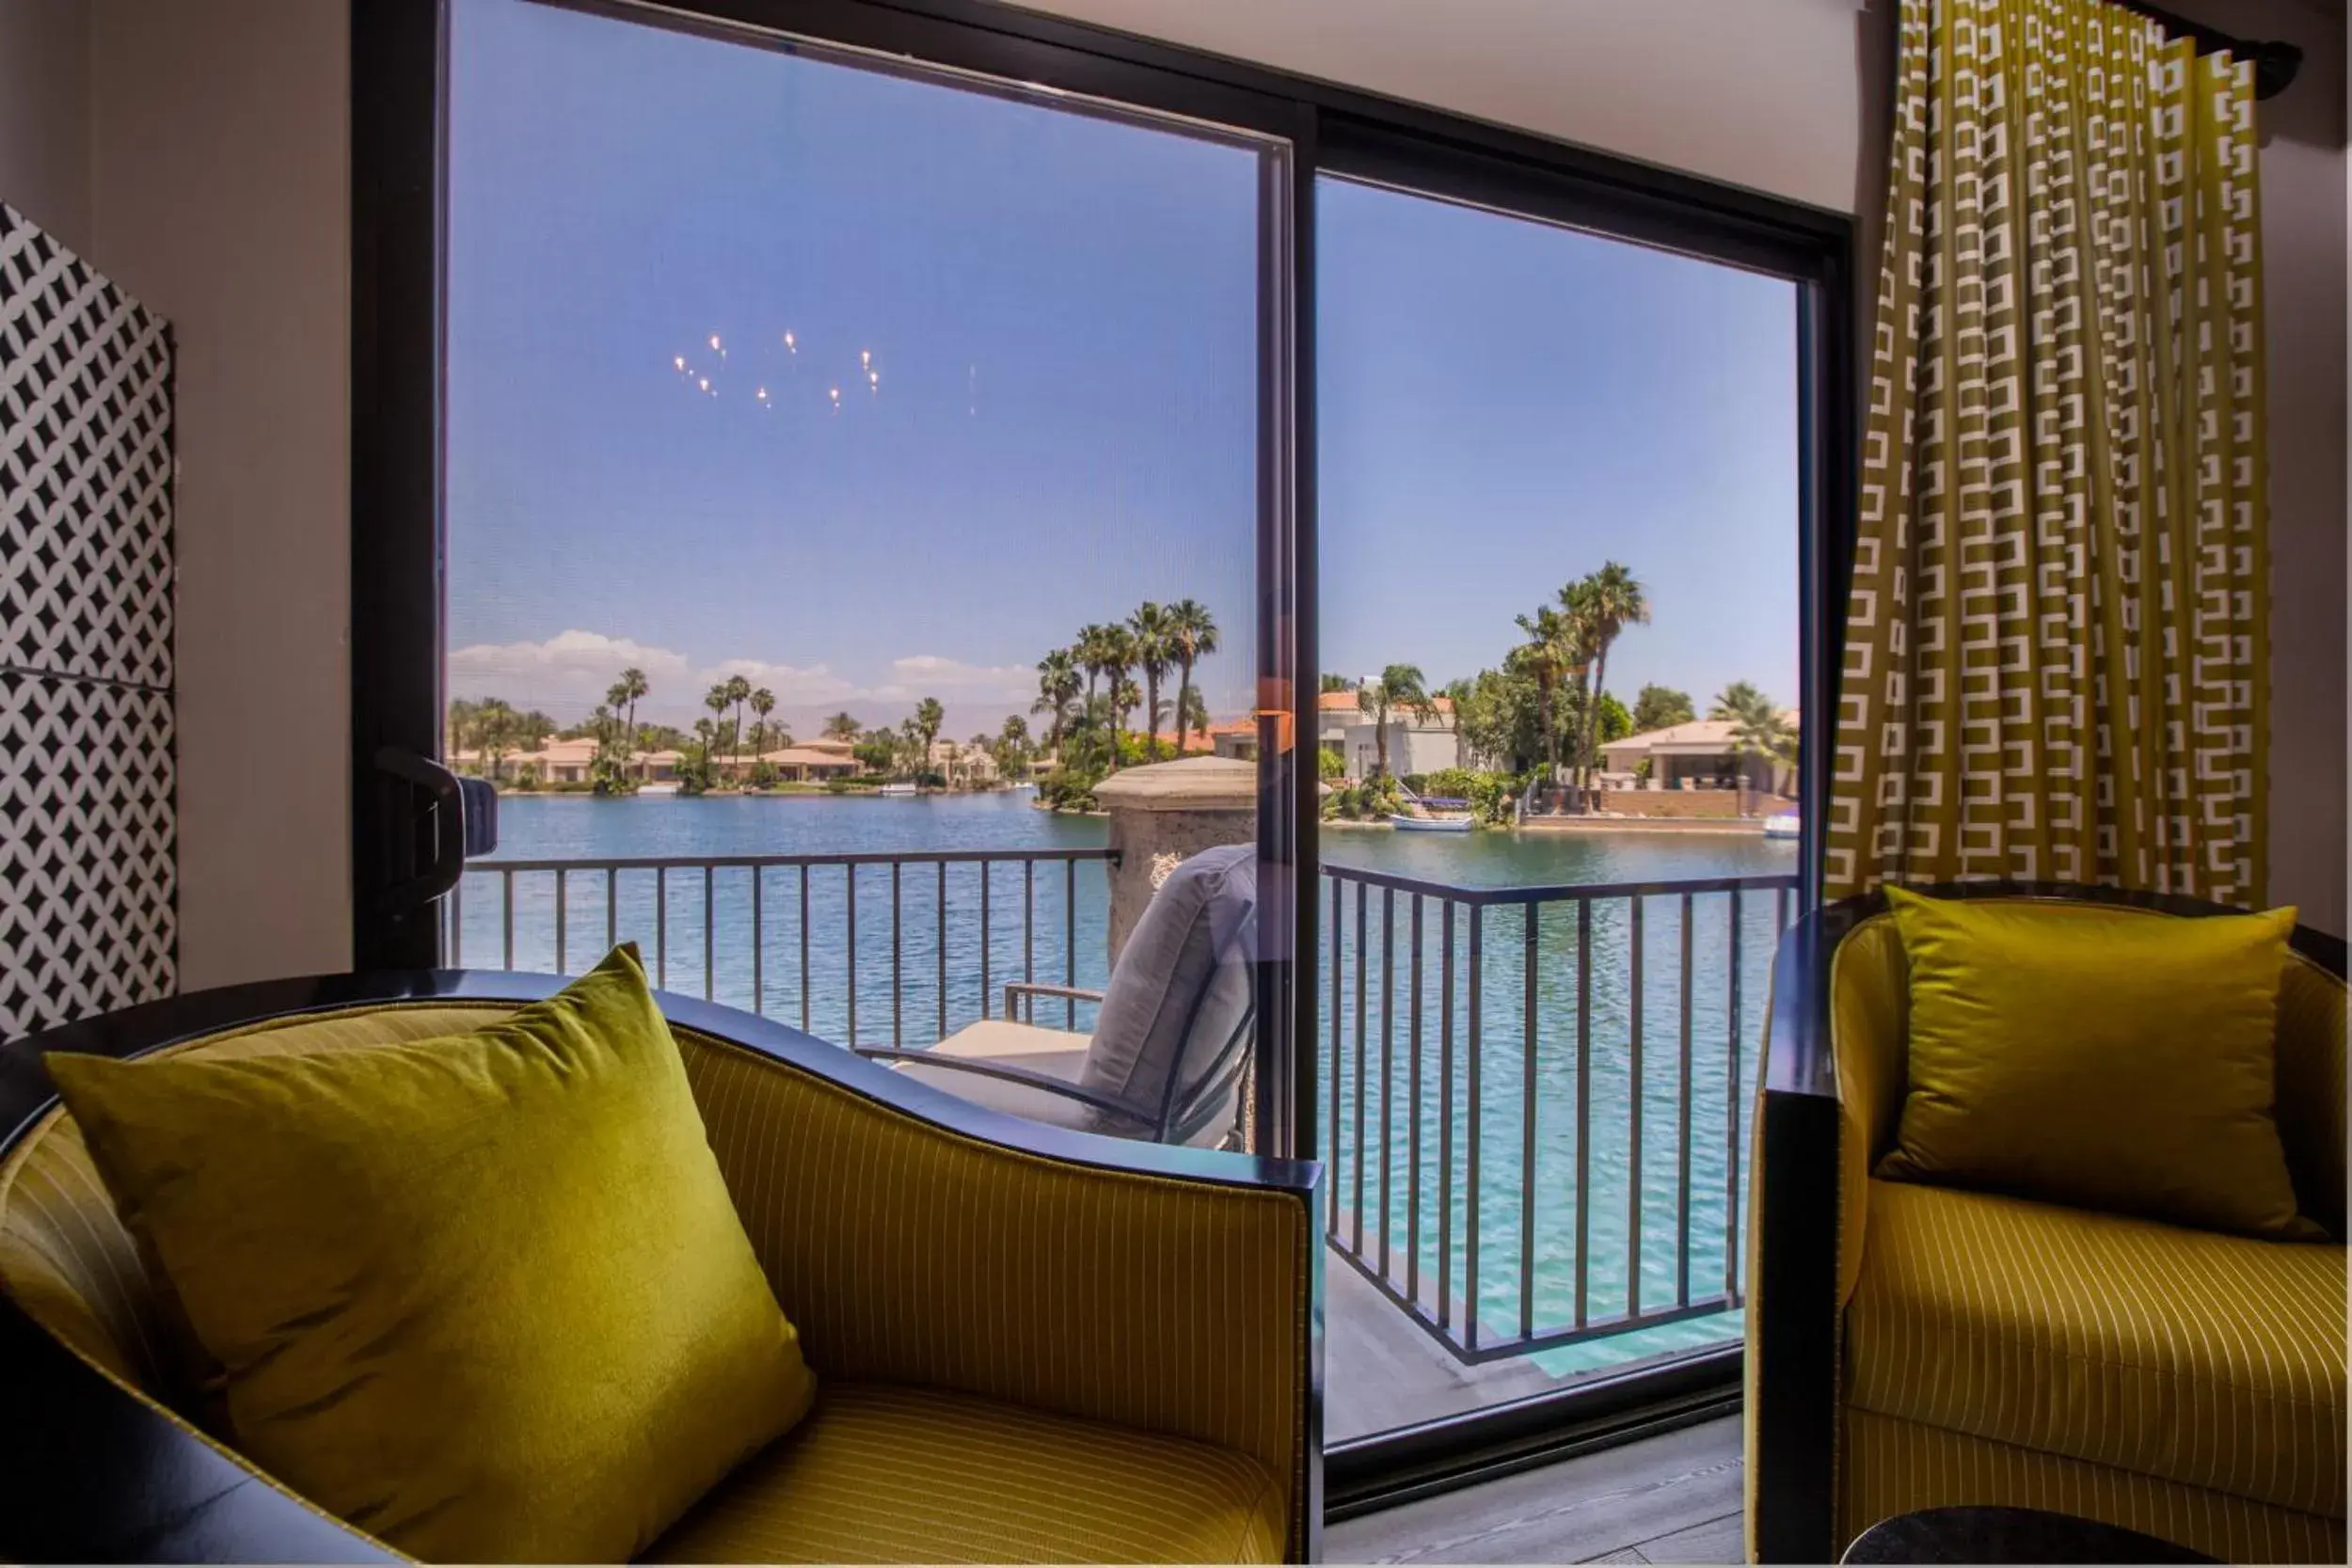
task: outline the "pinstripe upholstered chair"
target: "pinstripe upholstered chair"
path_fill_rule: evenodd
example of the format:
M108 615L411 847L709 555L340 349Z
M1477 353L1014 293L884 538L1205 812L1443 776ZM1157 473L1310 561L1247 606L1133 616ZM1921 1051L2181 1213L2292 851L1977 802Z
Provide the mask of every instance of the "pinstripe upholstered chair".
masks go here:
M649 1555L664 1560L1299 1560L1316 1555L1320 1518L1317 1167L1097 1137L993 1113L767 1020L661 993L713 1148L755 1251L821 1385L813 1415L715 1489ZM387 1548L294 1497L191 1419L199 1404L176 1380L169 1317L39 1063L42 1051L242 1054L343 1049L462 1032L559 988L552 976L443 972L280 982L184 995L0 1048L0 1385L14 1401L0 1432L0 1552L12 1560L381 1560Z
M1883 1517L1949 1504L2034 1507L2123 1526L2229 1561L2344 1561L2346 1446L2344 944L2297 927L2277 1003L2277 1118L2300 1211L2330 1232L2331 1243L2265 1241L1873 1176L1895 1135L1905 1094L1908 981L1904 951L1882 895L1830 906L1793 927L1779 948L1756 1129L1747 1323L1748 1548L1756 1561L1830 1561L1860 1532ZM1947 896L2064 898L2138 907L2155 920L2235 912L2195 900L2083 887L1973 885L1931 890Z

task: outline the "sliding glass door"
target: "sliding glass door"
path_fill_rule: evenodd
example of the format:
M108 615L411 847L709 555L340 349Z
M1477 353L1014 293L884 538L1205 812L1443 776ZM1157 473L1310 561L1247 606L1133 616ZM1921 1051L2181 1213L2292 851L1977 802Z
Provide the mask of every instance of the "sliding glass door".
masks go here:
M1084 1042L1119 960L1116 908L1183 857L1119 851L1103 808L1118 775L1173 759L1241 803L1218 833L1255 844L1253 1079L1206 1142L1324 1162L1327 1431L1332 1497L1350 1507L1507 1438L1518 1450L1664 1386L1736 1399L1745 1141L1772 945L1817 883L1809 809L1826 781L1825 712L1848 461L1845 221L1468 121L1020 12L806 0L705 0L665 8L537 0L356 0L353 863L360 963L577 971L632 940L660 980L866 1053L955 1051L1014 1024ZM496 790L499 845L457 864L437 767Z
M1343 1441L1576 1390L1599 1371L1724 1345L1740 1335L1745 1095L1756 1083L1770 961L1799 891L1800 500L1797 286L1790 281L1531 218L1365 182L1327 177L1316 194L1321 574L1319 740L1333 790L1322 848L1321 1047L1331 1265L1328 1432Z

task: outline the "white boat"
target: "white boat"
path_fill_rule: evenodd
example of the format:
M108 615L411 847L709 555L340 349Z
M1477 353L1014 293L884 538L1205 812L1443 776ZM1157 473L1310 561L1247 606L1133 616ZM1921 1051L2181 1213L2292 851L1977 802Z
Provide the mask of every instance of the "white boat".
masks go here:
M1466 832L1471 830L1474 820L1469 816L1415 816L1399 814L1392 814L1388 817L1392 826L1401 831L1453 832Z
M1763 827L1764 836L1771 839L1797 840L1802 835L1802 822L1799 815L1794 812L1779 814L1766 818Z
M885 797L913 797L918 794L918 787L914 783L900 782L885 784L880 786L877 793Z
M637 793L641 796L676 796L679 792L679 784L673 781L660 781L640 784Z

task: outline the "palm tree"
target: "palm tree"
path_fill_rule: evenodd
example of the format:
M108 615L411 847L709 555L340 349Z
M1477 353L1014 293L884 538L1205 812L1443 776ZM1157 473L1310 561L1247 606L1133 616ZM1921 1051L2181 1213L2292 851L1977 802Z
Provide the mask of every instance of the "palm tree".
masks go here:
M502 757L515 749L519 717L502 699L489 698L478 705L473 715L475 748L488 764L488 777L495 783L501 776Z
M1184 728L1194 712L1192 676L1196 663L1219 650L1219 629L1208 609L1189 597L1178 601L1167 609L1168 653L1181 673L1177 705L1179 753L1183 752ZM1198 732L1206 736L1205 702L1200 705L1200 720Z
M737 708L735 730L729 741L733 767L739 779L741 769L740 752L743 736L742 710L751 696L752 689L747 678L739 673L728 677L725 683L728 703Z
M1121 669L1119 678L1110 692L1113 725L1112 731L1113 761L1117 766L1119 735L1126 728L1127 716L1141 703L1142 694L1136 683Z
M1188 728L1205 741L1210 719L1205 699L1199 688L1187 688L1177 700L1181 704L1176 715L1176 728L1180 755L1183 749L1183 737Z
M715 752L723 737L720 727L726 710L734 699L727 680L714 684L707 692L703 704L713 713L710 735L706 739L707 753L715 761Z
M1058 753L1065 731L1070 705L1078 697L1085 685L1071 649L1053 649L1038 662L1039 696L1030 712L1050 715L1046 744Z
M751 709L756 717L754 732L753 751L755 760L764 749L762 741L770 737L765 735L767 716L775 709L776 700L771 690L763 687L751 691L748 699Z
M1627 625L1647 625L1651 618L1645 589L1623 564L1610 560L1578 585L1579 609L1592 670L1591 690L1583 705L1583 727L1579 754L1582 784L1588 793L1595 755L1599 697L1605 688L1605 669L1609 649Z
M1145 601L1135 612L1128 623L1135 660L1140 667L1144 679L1144 706L1147 729L1146 761L1156 761L1160 684L1171 660L1169 635L1171 628L1168 612L1156 602Z
M924 697L916 705L913 721L921 742L921 749L917 768L918 772L926 769L930 767L930 748L944 721L944 708L935 698Z
M1778 708L1762 691L1747 681L1735 681L1722 690L1711 705L1708 718L1731 721L1731 740L1736 755L1763 757L1775 762L1794 763L1797 746L1797 733ZM1736 782L1743 789L1744 777Z
M1089 708L1093 705L1098 678L1107 673L1114 628L1098 624L1089 624L1080 628L1072 650L1074 659L1086 675L1086 696Z
M1554 690L1560 678L1575 666L1579 633L1570 616L1550 606L1542 606L1531 616L1521 614L1516 622L1529 639L1517 652L1522 665L1537 683L1540 726L1546 742L1549 766L1547 778L1555 782L1559 765L1557 734L1552 719Z
M1394 662L1385 668L1380 677L1357 689L1359 708L1372 716L1375 731L1377 778L1389 774L1387 729L1392 708L1425 721L1434 710L1423 673L1418 666Z
M1112 625L1100 628L1100 656L1110 694L1113 721L1110 737L1112 768L1119 767L1119 742L1120 731L1125 729L1125 717L1140 701L1140 693L1128 695L1134 689L1127 673L1137 662L1134 637L1124 626Z
M840 740L856 741L861 732L860 722L854 716L845 711L839 711L825 721L822 733L826 737Z
M624 670L608 698L617 709L626 704L625 734L628 746L633 752L638 740L634 711L638 701L649 694L649 683L642 668L630 667Z

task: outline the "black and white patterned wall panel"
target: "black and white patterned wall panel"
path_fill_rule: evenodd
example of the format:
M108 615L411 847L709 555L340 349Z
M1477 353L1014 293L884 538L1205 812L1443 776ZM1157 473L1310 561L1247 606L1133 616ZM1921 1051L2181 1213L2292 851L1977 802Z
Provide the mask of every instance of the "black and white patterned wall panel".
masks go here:
M170 693L53 676L0 673L0 1038L169 994L176 978L173 705Z
M176 984L171 345L168 325L16 212L0 204L0 1038L170 993Z

